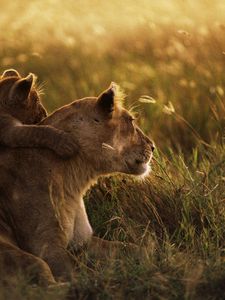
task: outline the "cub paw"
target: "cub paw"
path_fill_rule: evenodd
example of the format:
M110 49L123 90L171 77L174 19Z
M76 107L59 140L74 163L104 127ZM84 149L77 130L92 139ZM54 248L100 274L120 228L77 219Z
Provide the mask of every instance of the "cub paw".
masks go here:
M64 158L68 158L74 156L78 151L78 147L76 143L75 143L70 135L71 134L64 133L62 134L61 134L54 149L53 150L60 156Z

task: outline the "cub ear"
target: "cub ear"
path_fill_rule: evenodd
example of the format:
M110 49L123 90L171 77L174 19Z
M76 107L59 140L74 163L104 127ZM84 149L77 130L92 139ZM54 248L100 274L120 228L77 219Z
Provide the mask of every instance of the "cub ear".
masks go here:
M14 69L8 69L4 71L1 77L1 78L12 77L19 77L19 78L21 77L19 73L19 72Z
M102 111L109 114L113 112L115 103L114 99L115 97L115 87L113 82L112 82L109 87L109 88L99 95L97 102L98 107L102 109Z
M28 76L17 81L12 87L10 92L9 99L11 104L24 102L26 101L28 97L33 84L35 80L35 75L31 73Z

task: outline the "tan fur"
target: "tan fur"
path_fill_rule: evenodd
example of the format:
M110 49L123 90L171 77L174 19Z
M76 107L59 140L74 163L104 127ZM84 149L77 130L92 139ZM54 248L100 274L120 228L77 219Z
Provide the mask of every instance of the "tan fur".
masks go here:
M115 90L111 87L97 98L93 97L81 99L61 108L45 119L41 124L53 126L58 129L68 132L80 148L79 154L68 160L62 160L46 149L14 149L8 150L0 149L0 256L5 269L10 268L14 270L19 267L31 272L40 283L51 284L56 279L69 280L73 269L71 258L67 248L78 248L88 243L93 247L97 239L92 239L92 229L87 216L83 200L83 196L88 188L94 183L99 176L119 172L136 175L141 175L147 171L152 154L153 144L133 122L130 114L115 101ZM96 242L101 249L105 247L104 241ZM101 144L109 144L112 148L104 148ZM5 256L10 257L5 264Z
M77 146L73 144L68 134L50 126L43 126L31 125L38 123L47 116L46 110L41 103L37 89L35 86L35 77L32 73L23 79L16 70L11 69L4 72L0 79L0 144L11 147L45 147L51 149L59 155L63 157L72 156L77 150Z

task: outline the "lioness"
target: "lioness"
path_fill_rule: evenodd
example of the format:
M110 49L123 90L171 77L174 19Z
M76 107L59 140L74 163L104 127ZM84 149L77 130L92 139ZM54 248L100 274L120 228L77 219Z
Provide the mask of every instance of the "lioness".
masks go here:
M123 108L118 95L116 86L112 85L98 97L90 97L74 101L70 104L62 107L42 121L41 125L49 125L69 133L81 149L77 155L68 160L63 160L47 149L0 149L0 255L2 264L8 274L13 274L18 267L28 272L32 270L32 274L39 283L50 284L60 279L68 280L73 269L70 257L67 250L69 246L78 247L88 243L91 248L95 241L92 237L92 229L89 223L82 197L90 186L99 176L117 172L136 175L140 175L148 172L149 165L154 147L150 140L134 122L133 118L127 110Z
M35 86L35 76L31 74L24 78L14 69L7 69L0 77L0 144L11 147L45 147L51 149L61 156L64 157L72 156L77 150L77 146L71 140L69 135L63 131L49 126L41 126L33 125L38 123L47 116L46 111L42 104L37 90Z

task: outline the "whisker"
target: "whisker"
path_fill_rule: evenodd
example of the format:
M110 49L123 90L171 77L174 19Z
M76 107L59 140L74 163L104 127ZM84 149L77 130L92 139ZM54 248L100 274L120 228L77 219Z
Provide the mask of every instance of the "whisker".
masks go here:
M113 150L114 152L115 148L110 145L106 143L102 143L102 148L104 149Z
M46 84L46 82L41 82L40 84L39 82L35 84L35 86L36 90L39 95L43 95L44 93L44 88Z

